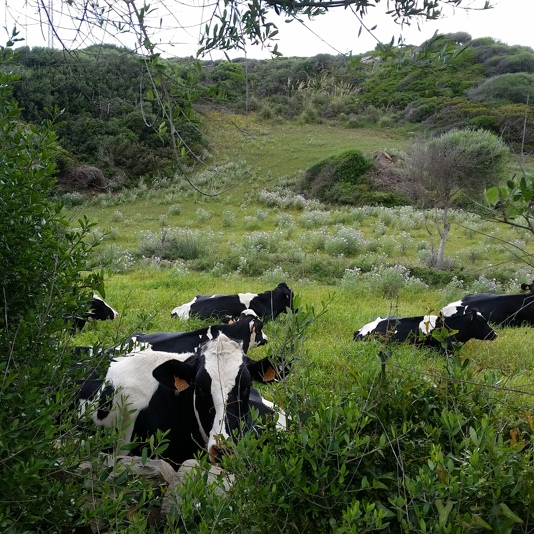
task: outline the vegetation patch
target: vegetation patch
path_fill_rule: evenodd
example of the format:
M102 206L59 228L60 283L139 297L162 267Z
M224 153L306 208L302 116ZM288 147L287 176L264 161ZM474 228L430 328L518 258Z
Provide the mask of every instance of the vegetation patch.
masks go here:
M375 190L369 172L373 167L373 161L368 158L359 150L350 150L341 154L329 157L314 165L305 171L298 186L299 192L309 198L315 198L321 201L334 204L369 205L396 205L404 203L404 199L398 194L392 192Z

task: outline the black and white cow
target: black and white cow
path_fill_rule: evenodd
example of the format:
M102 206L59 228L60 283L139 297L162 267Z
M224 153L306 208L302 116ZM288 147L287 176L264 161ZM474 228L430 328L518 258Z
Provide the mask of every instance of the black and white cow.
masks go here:
M98 320L113 320L117 318L119 314L100 297L94 293L93 294L92 299L88 301L87 305L82 314L74 317L74 325L76 330L82 330L86 323L89 319Z
M244 353L239 343L221 333L217 338L208 342L193 354L177 354L147 350L113 360L103 382L88 380L82 383L79 391L81 404L86 410L88 405L93 405L92 418L96 425L114 427L120 424L121 438L119 445L140 442L129 454L138 455L147 439L158 431L167 431L168 447L162 456L176 467L203 449L209 453L210 462L216 463L223 453L225 444L237 439L242 431L252 428L250 407L261 401L261 396L255 390L251 400L252 382L270 383L282 377L267 357L259 361L250 360ZM265 414L271 409L265 406ZM95 384L101 387L96 392Z
M172 310L171 315L186 320L193 316L205 319L211 317L238 316L246 309L252 309L263 321L274 319L288 308L293 309L293 292L283 281L275 289L259 293L241 293L233 295L213 295L205 296L199 295L189 302L176 307Z
M461 316L445 317L434 315L430 315L402 318L394 316L384 317L379 317L374 321L365 325L354 333L354 341L365 340L377 337L385 340L398 342L411 341L415 344L421 344L439 348L442 344L431 334L435 329L446 328L450 331L458 331L451 336L447 338L447 348L452 350L452 342L466 343L469 339L494 340L497 336L483 315L476 310L472 310L470 313Z
M231 339L241 342L245 354L251 349L265 344L269 341L263 331L263 323L252 310L246 309L235 320L231 319L228 323L224 323L201 328L193 331L172 333L163 332L147 334L139 334L132 336L131 340L136 343L145 344L155 351L182 353L193 352L201 345L223 333Z
M524 324L534 326L534 282L531 284L522 284L521 289L529 293L511 294L493 294L489 293L473 294L467 295L460 300L447 305L441 310L441 314L446 317L451 317L457 315L462 315L469 312L475 308L479 310L491 323L502 326L520 326Z

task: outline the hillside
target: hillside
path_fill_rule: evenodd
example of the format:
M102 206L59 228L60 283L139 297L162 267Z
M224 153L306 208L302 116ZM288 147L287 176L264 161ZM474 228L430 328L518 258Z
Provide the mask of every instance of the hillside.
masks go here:
M170 317L170 310L199 294L264 291L285 280L298 296L299 313L264 325L270 344L250 351L254 360L268 355L292 361L290 377L274 386L258 386L263 395L291 414L295 425L283 436L242 442L235 457L230 456L225 464L235 475L240 496L216 497L198 476L180 495L182 502L194 501L199 515L226 509L228 520L213 519L210 529L223 532L232 520L242 525L244 510L236 502L246 507L246 525L238 532L267 527L263 514L269 512L268 525L284 523L280 516L289 500L298 531L317 529L317 519L308 506L318 498L329 506L334 520L369 530L370 524L387 532L425 531L400 527L398 521L424 517L425 524L435 523L451 490L441 477L458 477L457 504L447 513L447 524L508 524L509 516L530 523L533 511L526 491L514 493L522 464L531 460L522 450L531 438L533 342L531 327L496 328L498 338L493 341L471 340L448 357L431 349L351 340L355 330L380 315L412 316L432 312L470 292L519 292L518 283L534 278L532 268L518 259L516 245L529 251L532 236L459 211L454 213L449 246L450 270L439 272L425 266L429 242L424 213L410 208L329 207L297 197L290 189L300 166L333 150L355 143L369 149L402 146L405 136L388 130L340 130L324 124L306 126L250 121L234 116L231 122L250 132L239 143L218 128L222 142L216 165L192 177L196 186L215 191L238 182L236 187L217 197L203 196L181 180L142 186L119 193L100 195L70 211L99 221L94 234L103 241L93 266L109 266L113 272L106 282L106 299L122 313L116 321L90 324L75 343L113 346L134 332L185 331L209 323L197 320L187 322ZM378 516L347 518L346 510L356 505L381 510ZM179 521L194 522L200 519L195 512L185 512ZM403 505L407 484L411 492L411 506ZM504 461L509 478L495 474ZM365 487L369 483L374 488L368 500ZM463 461L463 454L484 460ZM428 505L427 488L434 496ZM504 505L495 511L495 501ZM475 499L478 513L472 514Z
M484 128L502 137L516 153L533 149L532 103L526 104L534 83L534 51L527 47L501 45L490 38L474 40L465 32L437 36L416 47L382 47L354 57L322 55L311 58L281 58L272 60L194 61L190 59L154 60L144 66L130 51L111 46L91 47L70 56L45 48L19 48L20 80L15 86L15 96L23 109L25 121L39 123L55 113L61 123L58 129L59 141L63 149L57 159L60 183L67 190L115 190L135 184L141 176L146 180L172 176L177 167L209 163L212 152L218 146L210 141L211 111L232 112L280 122L294 121L301 125L328 124L341 130L357 130L362 127L395 128L438 134L453 128ZM173 128L164 114L165 109L174 110ZM154 72L165 72L164 78L154 77Z

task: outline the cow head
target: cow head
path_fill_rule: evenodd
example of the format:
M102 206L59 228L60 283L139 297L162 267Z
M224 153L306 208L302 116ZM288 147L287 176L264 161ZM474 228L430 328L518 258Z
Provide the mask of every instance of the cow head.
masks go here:
M119 314L100 297L93 292L93 298L89 301L89 305L87 311L87 316L93 319L98 320L112 320L117 318Z
M443 318L448 329L457 330L454 339L459 342L464 343L470 339L489 340L497 339L497 335L488 323L486 318L475 308L462 315L452 316Z
M293 304L294 296L293 292L284 281L275 288L274 292L281 296L281 300L285 306L285 308L289 308L293 311L299 311L294 309Z
M217 338L206 343L191 357L184 361L173 359L166 362L154 369L153 375L163 386L174 390L176 394L186 391L192 392L193 407L199 430L212 463L219 460L224 451L224 445L230 439L236 440L243 431L251 427L251 416L249 404L249 397L253 380L266 383L278 379L278 372L268 360L254 361L246 357L240 344L221 333Z
M236 325L236 330L240 330L243 325L246 325L250 334L250 339L244 341L243 349L246 354L249 350L268 343L268 339L266 335L263 331L263 323L252 309L246 309L237 318L229 317L223 318L223 324L232 325ZM228 336L232 337L232 326L227 331ZM240 339L244 339L244 336L239 336Z

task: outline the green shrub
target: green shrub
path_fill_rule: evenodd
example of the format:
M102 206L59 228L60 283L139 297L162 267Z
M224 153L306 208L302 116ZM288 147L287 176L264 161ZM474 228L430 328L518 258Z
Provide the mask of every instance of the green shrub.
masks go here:
M202 469L190 477L180 493L181 515L174 518L173 527L181 526L195 532L327 532L346 533L369 532L445 532L456 534L482 527L501 532L517 531L529 522L534 503L534 474L531 469L534 426L531 418L512 411L505 423L502 417L503 395L495 389L501 378L497 373L481 374L468 362L454 356L439 364L439 372L420 376L393 355L381 352L382 359L367 357L369 350L353 376L348 377L344 393L334 394L322 387L306 384L306 373L299 373L288 393L279 397L289 418L288 431L269 430L259 435L249 434L235 446L235 453L224 458L224 466L234 477L230 489L221 492L222 480L208 486Z
M142 233L138 254L143 257L156 257L166 260L174 260L178 259L189 260L193 260L209 253L212 237L209 232L196 232L191 230L178 228L164 228L159 234L149 231Z
M493 132L498 132L498 118L494 115L480 115L469 120L469 123L475 128L480 129L484 129Z
M352 292L369 293L390 299L397 297L401 290L416 292L422 291L428 288L428 285L420 279L412 275L410 269L402 265L397 265L391 266L385 264L381 264L374 266L365 273L360 267L346 270L342 279L341 285Z
M366 173L372 168L372 162L368 159L359 150L351 150L343 153L337 156L330 157L309 168L304 174L300 186L300 190L310 196L314 196L321 200L330 202L343 197L347 194L355 187L366 187L368 183L368 179Z
M82 445L80 428L75 424L77 413L71 414L76 380L82 377L69 346L70 338L66 319L82 312L92 289L103 291L102 273L88 273L88 257L93 246L85 242L92 225L85 219L81 220L79 229L71 229L57 197L55 174L56 137L52 123L48 121L39 127L25 125L20 119L21 111L12 97L12 87L18 77L12 74L14 57L10 45L0 48L0 129L1 161L0 222L3 230L0 234L0 366L2 377L0 388L0 515L0 529L5 533L70 531L78 524L83 505L86 501L83 478L76 471L81 462L93 458L104 442L98 438Z
M479 101L503 101L509 103L523 104L527 103L528 96L534 94L534 74L521 72L519 73L505 74L488 78L475 88L469 91L470 98Z

